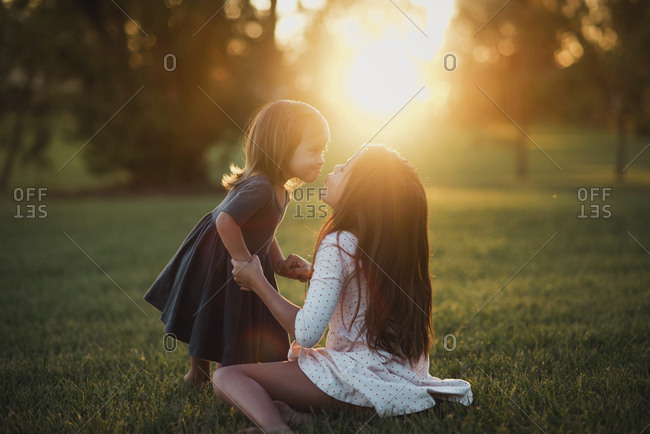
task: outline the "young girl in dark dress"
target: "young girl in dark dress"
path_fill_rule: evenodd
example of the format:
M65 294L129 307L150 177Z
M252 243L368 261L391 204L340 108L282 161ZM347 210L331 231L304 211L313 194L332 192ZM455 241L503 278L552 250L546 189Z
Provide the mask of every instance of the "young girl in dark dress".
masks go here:
M329 139L328 123L315 108L303 102L283 100L271 103L261 108L250 125L246 139L246 162L243 170L231 165L231 174L224 176L222 183L228 192L223 202L199 221L143 298L162 312L161 320L165 325L165 332L188 344L192 367L184 378L186 383L197 384L210 381L210 361L217 361L217 367L237 364L286 360L289 345L288 334L254 292L241 290L232 275L231 259L245 261L256 255L260 258L266 279L277 290L274 274L306 281L309 277L311 264L295 254L284 258L274 234L283 217L289 198L289 190L301 182L313 182L318 176L324 163L323 153Z

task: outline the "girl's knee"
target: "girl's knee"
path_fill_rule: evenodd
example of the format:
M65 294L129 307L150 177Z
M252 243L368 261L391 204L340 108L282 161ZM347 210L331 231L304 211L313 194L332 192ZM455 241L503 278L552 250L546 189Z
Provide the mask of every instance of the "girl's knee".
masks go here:
M228 401L228 386L229 380L231 380L238 374L236 366L229 366L220 368L214 371L212 378L212 383L215 394L220 400Z

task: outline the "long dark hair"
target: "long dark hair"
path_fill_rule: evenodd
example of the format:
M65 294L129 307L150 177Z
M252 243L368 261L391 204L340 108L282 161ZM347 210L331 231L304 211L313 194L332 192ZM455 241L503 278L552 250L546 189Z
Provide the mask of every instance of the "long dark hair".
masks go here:
M364 329L369 347L374 350L381 349L402 358L406 358L413 364L428 352L434 337L431 319L432 303L432 291L429 268L428 215L427 201L424 187L414 168L394 151L378 145L368 145L354 159L356 160L347 175L347 181L333 211L320 232L316 246L316 252L325 235L338 231L349 231L357 237L358 243L354 258L357 278L361 272L367 283L367 306Z

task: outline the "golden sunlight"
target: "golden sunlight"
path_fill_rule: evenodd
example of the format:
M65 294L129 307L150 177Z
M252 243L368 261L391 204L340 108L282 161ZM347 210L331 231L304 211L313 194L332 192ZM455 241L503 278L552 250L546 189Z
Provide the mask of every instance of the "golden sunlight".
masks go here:
M442 82L444 73L442 61L444 53L440 53L450 21L456 12L454 0L396 0L379 4L371 2L359 2L345 8L335 9L326 16L325 24L330 36L319 72L322 96L338 110L352 116L362 115L383 118L396 112L417 94L417 101L433 109L443 106L450 91L448 83ZM310 14L324 6L315 1L310 12L297 7L297 0L284 0L278 3L279 19L276 29L276 39L285 52L285 58L290 62L298 59L291 54L305 47L304 33L310 26ZM297 79L300 87L309 87L310 77L302 76Z
M372 44L360 53L352 63L348 77L348 90L361 106L371 111L384 112L398 110L421 86L421 79L418 75L417 67L413 60L408 54L407 47L399 42L388 40L382 40Z
M433 96L446 99L447 93L434 90L438 80L432 72L436 70L431 63L438 60L446 31L450 20L455 12L453 0L444 0L435 2L420 0L412 0L411 3L403 1L388 5L381 14L376 11L374 16L366 16L347 17L346 27L357 26L356 37L347 39L347 48L350 52L350 61L346 64L341 65L345 79L339 91L346 92L359 109L369 114L390 114L398 110L412 98L420 89L425 88L418 96L419 102L428 102Z

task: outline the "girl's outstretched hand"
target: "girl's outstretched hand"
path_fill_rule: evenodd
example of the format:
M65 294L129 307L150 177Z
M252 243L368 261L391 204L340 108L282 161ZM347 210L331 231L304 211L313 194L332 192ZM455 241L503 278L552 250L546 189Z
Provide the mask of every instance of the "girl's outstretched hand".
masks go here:
M311 263L297 255L291 254L283 261L279 261L276 267L276 273L281 276L298 280L302 282L308 281L311 276Z
M254 291L260 278L265 279L259 258L257 256L253 256L249 261L238 261L232 258L231 262L233 266L233 270L232 272L234 280L241 286L241 289L249 291L252 290Z

